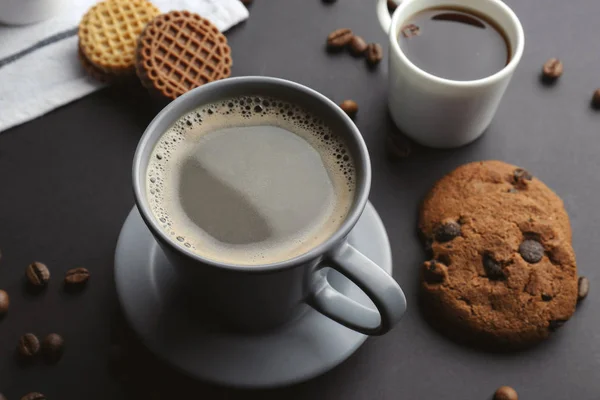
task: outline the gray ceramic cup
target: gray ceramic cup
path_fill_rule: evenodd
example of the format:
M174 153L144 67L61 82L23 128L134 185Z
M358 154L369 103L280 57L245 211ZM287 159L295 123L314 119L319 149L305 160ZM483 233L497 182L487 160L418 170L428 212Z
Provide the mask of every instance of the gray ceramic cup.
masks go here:
M334 103L318 92L296 83L280 79L264 77L241 77L227 79L204 85L185 94L169 104L157 115L147 128L138 146L133 162L133 184L137 206L146 224L185 284L187 293L196 305L212 310L212 314L227 326L244 331L254 331L274 328L298 317L310 307L349 328L365 334L380 335L390 330L401 318L406 308L406 301L402 290L393 278L347 242L347 236L359 219L367 202L371 183L371 170L368 152L360 132L346 114ZM181 245L169 234L163 230L150 209L146 192L146 170L151 152L163 133L184 114L205 104L241 95L257 95L270 96L293 102L322 118L339 134L343 136L355 160L357 189L353 205L345 221L329 239L304 254L292 259L267 265L247 266L228 264L201 257ZM333 268L360 287L371 299L376 309L366 307L340 293L329 284L325 267Z

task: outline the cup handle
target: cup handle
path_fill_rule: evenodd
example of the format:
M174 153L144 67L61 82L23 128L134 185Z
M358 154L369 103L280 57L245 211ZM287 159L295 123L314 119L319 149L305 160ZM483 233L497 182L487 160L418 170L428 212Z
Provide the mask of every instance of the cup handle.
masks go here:
M387 0L377 0L377 13L380 24L385 33L389 33L389 31L391 24L391 17L388 8L387 4ZM399 5L403 0L393 0Z
M394 279L386 272L348 243L346 242L332 253L325 257L313 272L311 283L312 287L307 301L309 305L321 313L339 323L358 332L369 335L381 335L389 331L402 317L406 309L406 300L402 290ZM328 282L324 267L330 267L341 273L364 291L374 303L377 310L364 306L335 290Z

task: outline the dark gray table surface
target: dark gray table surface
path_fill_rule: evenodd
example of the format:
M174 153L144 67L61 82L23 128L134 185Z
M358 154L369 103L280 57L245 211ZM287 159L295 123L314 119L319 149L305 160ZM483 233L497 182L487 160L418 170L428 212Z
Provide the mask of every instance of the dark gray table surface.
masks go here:
M255 393L215 387L192 381L160 363L137 342L120 315L113 282L113 251L122 224L133 203L130 181L131 156L146 125L162 106L136 85L106 89L0 135L0 287L11 293L11 312L0 323L0 391L13 400L30 391L41 391L51 399L146 399L151 391L163 399L245 398L252 394L265 399L489 399L498 386L506 384L517 388L521 399L600 399L600 314L595 308L600 307L598 260L600 236L600 215L597 211L600 191L600 114L589 107L590 94L600 85L599 1L593 0L508 0L524 24L526 36L525 54L488 133L471 145L457 150L437 151L418 148L410 158L393 164L385 156L385 136L394 129L386 113L387 67L385 61L375 72L347 54L329 55L324 51L325 36L333 29L348 26L368 40L387 44L374 12L374 0L340 0L330 7L317 0L255 0L249 20L227 33L234 57L233 75L272 75L303 83L338 101L351 97L361 105L356 121L369 147L373 165L372 201L385 222L392 244L395 276L406 293L410 309L398 327L385 336L368 340L350 359L327 374L298 386ZM589 296L564 328L549 341L524 353L490 354L459 346L430 328L417 308L417 270L424 257L415 234L418 202L435 180L462 163L482 159L499 159L524 166L556 190L564 200L571 218L580 273L589 276L593 286ZM30 331L43 335L54 331L63 334L69 346L59 365L19 365L12 356L19 335ZM33 260L45 261L55 277L44 293L34 296L23 289L24 267ZM65 270L86 265L94 275L86 291L78 295L66 295L60 286ZM554 87L544 87L537 79L543 61L555 55L565 61L565 74ZM115 371L107 367L112 342L127 350L123 367Z

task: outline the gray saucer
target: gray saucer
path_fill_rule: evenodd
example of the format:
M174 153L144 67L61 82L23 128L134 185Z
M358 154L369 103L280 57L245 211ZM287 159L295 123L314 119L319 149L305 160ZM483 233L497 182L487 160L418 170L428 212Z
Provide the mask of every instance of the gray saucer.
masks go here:
M170 365L195 378L218 384L251 388L273 387L287 385L310 379L331 369L349 357L366 340L365 336L340 325L310 308L298 318L276 330L261 334L245 335L221 330L200 317L189 312L172 268L140 217L138 210L134 208L126 220L119 237L115 258L115 277L118 296L128 321L147 347ZM381 220L372 205L368 203L362 216L349 236L349 242L390 274L392 270L391 252L386 232ZM335 271L330 270L327 278L338 291L369 307L375 307L358 287Z

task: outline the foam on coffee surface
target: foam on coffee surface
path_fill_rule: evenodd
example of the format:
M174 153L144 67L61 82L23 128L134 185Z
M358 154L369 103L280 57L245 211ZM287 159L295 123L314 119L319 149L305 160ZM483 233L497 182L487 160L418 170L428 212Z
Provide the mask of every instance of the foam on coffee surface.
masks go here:
M244 96L204 106L181 117L161 138L153 150L147 170L147 196L153 213L164 229L180 245L205 258L237 265L255 265L279 262L299 256L328 239L344 221L353 203L355 192L355 169L353 160L345 144L323 120L293 104L276 99L257 96Z

